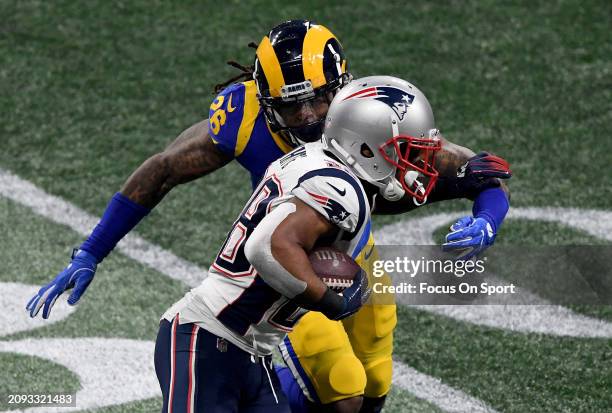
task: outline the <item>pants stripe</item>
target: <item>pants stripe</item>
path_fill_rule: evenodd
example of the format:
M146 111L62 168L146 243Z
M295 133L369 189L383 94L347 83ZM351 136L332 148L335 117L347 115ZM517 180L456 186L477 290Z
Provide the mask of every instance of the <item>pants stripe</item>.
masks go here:
M170 381L169 392L168 413L172 413L172 408L174 392L174 385L176 373L176 332L177 326L179 322L179 318L178 313L173 321L172 325L171 340L171 354L170 358L171 364L171 377Z
M278 346L281 352L283 358L295 377L298 384L307 398L311 401L316 403L320 402L317 394L315 388L300 363L299 359L296 355L288 336Z
M187 413L191 413L194 412L195 393L196 383L195 371L196 353L196 349L198 332L199 326L194 323L191 335L190 348L189 373L188 398Z
M276 374L271 368L271 357L262 357L255 361L253 356L227 341L222 348L219 344L221 339L208 331L192 323L181 323L178 316L171 320L161 319L155 352L155 368L164 400L162 413L233 412L268 413L272 411L280 413L290 413L290 409Z

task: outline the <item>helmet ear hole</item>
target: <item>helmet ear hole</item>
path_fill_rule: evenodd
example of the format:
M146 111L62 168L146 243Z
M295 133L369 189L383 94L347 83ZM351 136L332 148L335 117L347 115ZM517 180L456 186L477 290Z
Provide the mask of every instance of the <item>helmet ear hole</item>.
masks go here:
M365 143L361 144L360 153L363 157L367 158L371 158L374 157L374 153L369 146Z

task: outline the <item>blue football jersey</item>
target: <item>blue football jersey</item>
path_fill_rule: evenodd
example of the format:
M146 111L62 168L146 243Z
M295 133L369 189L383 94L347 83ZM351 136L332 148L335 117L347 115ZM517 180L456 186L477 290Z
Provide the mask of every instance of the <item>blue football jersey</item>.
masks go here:
M254 80L231 85L222 91L211 104L209 114L209 133L219 149L225 154L237 160L250 173L253 188L257 185L269 165L276 160L293 149L277 134L271 131L256 95L257 89Z

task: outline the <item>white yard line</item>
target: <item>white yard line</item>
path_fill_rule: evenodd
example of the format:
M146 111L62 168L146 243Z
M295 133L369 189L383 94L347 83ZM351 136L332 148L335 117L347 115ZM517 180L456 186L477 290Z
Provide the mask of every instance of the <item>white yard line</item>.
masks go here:
M53 221L67 226L83 236L87 236L99 219L89 214L61 198L48 194L31 183L5 170L0 169L0 195L28 207L38 214ZM394 384L435 405L448 412L490 412L494 411L482 402L460 391L443 384L440 380L426 375L396 361L394 365ZM135 235L129 234L118 246L119 251L127 256L172 278L183 281L189 286L196 286L208 274L205 270ZM454 219L455 214L442 214L406 221L386 227L377 232L377 240L384 244L400 244L408 241L423 245L431 243L431 232L436 226ZM566 223L579 225L588 232L599 237L611 233L589 227L589 219L597 219L598 216L586 214L584 219L576 219L577 215L562 209L546 209L554 216L566 216ZM530 209L513 209L513 216L531 219L554 219L541 218L542 210ZM436 311L451 317L479 324L478 315L482 316L491 310L483 306L475 317L468 317L450 312ZM567 318L571 311L566 310L556 322L557 329L562 323L585 321L577 315L578 319ZM503 319L510 313L502 312L494 316L498 323L496 327L512 329L513 322L499 322L498 316ZM541 332L541 326L535 325L531 331ZM583 336L586 329L582 328L576 335ZM401 234L403 238L393 238L390 234ZM592 211L601 214L611 214L603 211ZM587 326L587 332L593 326ZM607 215L608 223L612 221ZM569 333L565 330L562 335Z
M446 412L459 413L463 413L467 412L474 413L492 413L497 412L480 400L472 397L443 383L440 379L429 376L418 371L398 361L393 361L393 384L410 393L420 399L425 400Z
M14 353L47 359L63 366L78 377L79 385L76 395L76 407L32 407L3 413L25 412L29 413L50 412L89 411L94 408L118 405L161 396L160 390L153 365L154 343L150 341L100 337L90 338L74 337L76 338L29 338L16 341L0 341L0 352Z
M520 295L533 305L415 305L419 309L462 321L484 326L525 333L537 333L561 336L592 338L612 338L612 323L599 319L578 314L565 307L558 305L551 305L549 301L532 293L524 291ZM570 208L512 208L508 218L538 220L558 223L612 242L612 212L608 211ZM432 235L439 227L447 226L458 218L469 213L441 213L425 217L408 219L382 227L374 235L377 245L435 245ZM399 294L395 297L400 304L411 305L411 295Z
M91 215L74 205L59 197L51 195L27 181L5 170L0 169L0 195L12 200L31 209L36 213L54 222L67 226L84 237L89 235L100 218ZM191 263L158 246L153 244L134 234L129 234L118 244L117 249L125 255L174 279L181 280L191 287L197 286L208 275L206 271Z

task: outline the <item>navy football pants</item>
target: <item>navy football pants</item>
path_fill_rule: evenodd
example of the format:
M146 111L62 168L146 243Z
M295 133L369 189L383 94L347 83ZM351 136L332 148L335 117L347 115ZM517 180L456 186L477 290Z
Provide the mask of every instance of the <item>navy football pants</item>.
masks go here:
M192 323L179 324L177 315L172 323L165 320L161 320L155 348L155 368L163 396L163 404L162 413L232 413L236 412L253 413L290 413L289 406L281 387L270 357L254 357L227 341L220 338Z

